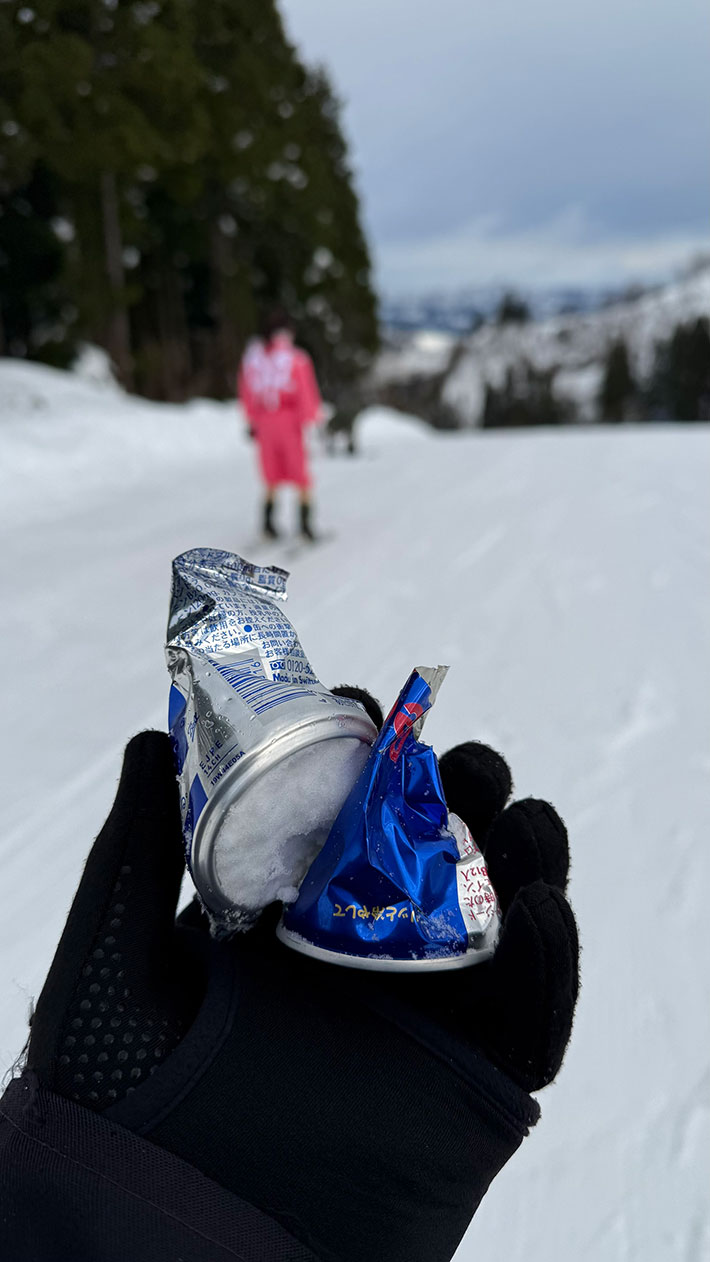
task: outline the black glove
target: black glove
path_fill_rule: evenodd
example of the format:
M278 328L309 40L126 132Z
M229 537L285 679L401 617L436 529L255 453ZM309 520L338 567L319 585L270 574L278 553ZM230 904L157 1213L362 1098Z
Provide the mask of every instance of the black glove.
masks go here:
M283 946L273 933L277 909L268 909L255 929L226 943L213 943L196 902L175 923L175 909L184 866L176 779L170 741L163 733L146 732L129 742L115 805L92 851L34 1016L28 1055L28 1078L43 1089L101 1114L110 1135L132 1131L180 1158L214 1183L268 1214L321 1262L360 1262L364 1256L395 1262L449 1262L490 1180L518 1146L539 1112L529 1094L555 1078L568 1042L577 992L577 937L574 918L564 896L568 865L566 829L550 805L532 799L504 808L512 786L505 760L480 743L461 745L440 759L447 804L467 822L482 848L505 915L499 948L491 961L454 972L419 975L366 973L310 959ZM380 724L379 707L360 690L336 689L363 700Z

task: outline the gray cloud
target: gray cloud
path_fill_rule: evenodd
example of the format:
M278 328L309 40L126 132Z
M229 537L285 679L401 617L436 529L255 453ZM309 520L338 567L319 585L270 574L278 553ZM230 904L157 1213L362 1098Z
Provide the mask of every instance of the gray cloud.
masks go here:
M554 264L559 280L612 280L615 269L647 276L674 265L680 252L709 243L710 173L710 80L706 67L706 0L575 0L497 0L496 5L468 0L282 0L288 28L308 60L326 61L347 104L345 116L381 280L389 288L414 287L450 281L450 260L459 247L459 284L485 280L486 250L495 250L496 267L505 267L505 240L510 244L510 278L516 281L526 242L544 264L528 263L529 274Z

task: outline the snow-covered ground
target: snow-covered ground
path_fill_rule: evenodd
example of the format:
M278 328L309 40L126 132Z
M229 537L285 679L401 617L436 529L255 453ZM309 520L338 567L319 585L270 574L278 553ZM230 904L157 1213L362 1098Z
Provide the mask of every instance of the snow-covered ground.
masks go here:
M568 821L574 855L571 891L583 943L583 987L572 1044L558 1082L542 1094L543 1120L491 1188L456 1258L462 1262L702 1262L710 1256L710 954L707 941L710 736L708 626L710 434L706 425L438 435L415 423L373 411L362 421L359 459L315 457L320 524L336 536L311 552L254 546L257 494L252 453L230 405L157 406L126 398L113 389L33 366L5 361L0 362L0 558L2 593L4 827L0 841L0 1060L8 1068L24 1042L27 1008L43 981L89 846L110 806L125 741L140 727L165 724L168 681L162 654L171 557L189 547L206 543L291 567L289 611L317 673L325 682L362 681L388 705L412 666L447 661L452 667L424 733L438 750L475 735L506 752L519 793L549 797Z

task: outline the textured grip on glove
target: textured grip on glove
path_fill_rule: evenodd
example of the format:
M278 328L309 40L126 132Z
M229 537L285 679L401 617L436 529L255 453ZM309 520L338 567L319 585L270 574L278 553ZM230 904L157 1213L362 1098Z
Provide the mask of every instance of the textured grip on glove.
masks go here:
M174 764L169 739L162 733L145 731L128 744L115 804L91 851L56 954L34 1014L27 1062L44 1084L60 1094L96 1110L107 1108L148 1079L181 1039L193 1018L203 986L199 962L186 953L182 939L175 932L174 916L184 865Z

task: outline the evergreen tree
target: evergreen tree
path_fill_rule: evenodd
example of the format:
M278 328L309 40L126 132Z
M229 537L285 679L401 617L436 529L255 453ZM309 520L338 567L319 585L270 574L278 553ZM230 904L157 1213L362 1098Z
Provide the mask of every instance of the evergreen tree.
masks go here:
M707 419L710 394L710 334L707 318L702 319L678 327L671 340L669 358L670 411L673 419L685 421Z
M45 171L53 189L53 209L39 211L31 230L44 238L47 274L36 278L32 302L17 297L31 281L12 275L13 299L4 285L1 309L17 353L43 354L33 313L58 306L58 277L63 287L59 321L66 354L80 337L107 347L125 382L154 397L181 397L193 391L223 395L232 391L237 359L262 310L277 301L288 308L327 385L353 380L377 345L376 312L369 263L334 95L324 73L305 68L286 39L274 0L134 0L38 0L31 11L16 0L0 4L0 132L4 138L0 179L0 213Z
M0 8L0 45L3 49L3 111L21 139L24 162L42 162L55 178L59 205L69 230L66 242L68 280L78 312L77 333L106 347L127 384L131 379L131 354L128 312L132 296L125 289L124 260L125 189L137 176L163 161L171 150L189 154L194 148L194 134L199 117L191 108L194 77L185 72L193 59L187 41L189 32L174 23L167 38L155 39L160 28L153 18L159 10L168 24L168 10L186 8L170 0L162 9L155 3L126 5L107 0L38 0L33 10L13 2ZM2 193L13 193L12 165Z
M502 391L495 388L490 382L486 382L484 401L481 423L483 428L496 428L504 425L505 403Z
M599 396L599 406L600 418L605 421L619 422L630 419L637 392L636 384L630 366L627 348L624 340L620 338L611 344L608 350L603 378Z
M671 338L657 346L654 369L648 394L650 414L656 419L689 421L710 419L710 329L707 318L703 318L677 326Z
M510 323L527 323L530 318L530 310L524 300L509 290L501 299L496 318L499 325Z
M62 351L66 327L76 315L66 292L64 269L64 250L56 229L58 210L55 184L46 167L37 162L27 183L13 190L0 202L0 292L2 296L0 328L0 354L20 355L39 354L47 361L64 367L71 357L66 348Z
M535 425L557 425L573 419L571 405L565 404L556 397L554 390L554 370L535 369L527 360L508 367L502 387L496 388L487 382L482 419L483 428L508 427L519 427Z

